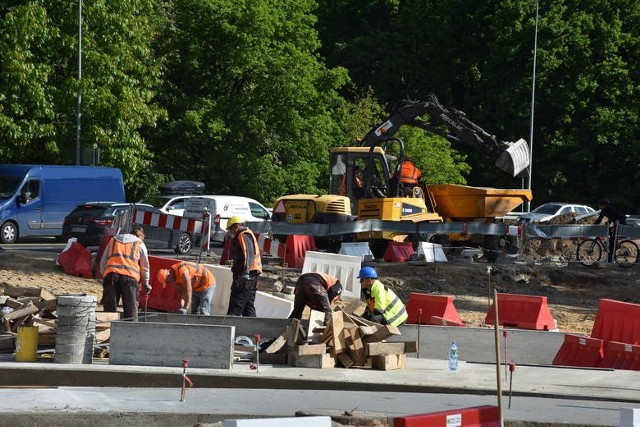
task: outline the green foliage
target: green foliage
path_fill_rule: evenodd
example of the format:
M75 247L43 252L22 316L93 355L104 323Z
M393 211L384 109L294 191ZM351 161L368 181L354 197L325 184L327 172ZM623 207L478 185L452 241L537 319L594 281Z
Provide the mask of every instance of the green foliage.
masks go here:
M168 68L162 102L169 112L169 119L154 136L153 149L160 154L159 164L175 176L186 176L206 182L209 192L247 195L268 203L283 194L298 192L315 193L326 187L327 149L341 135L340 124L343 103L337 92L347 81L345 69L326 69L315 53L320 46L314 27L313 1L219 0L175 0L170 39L163 47Z

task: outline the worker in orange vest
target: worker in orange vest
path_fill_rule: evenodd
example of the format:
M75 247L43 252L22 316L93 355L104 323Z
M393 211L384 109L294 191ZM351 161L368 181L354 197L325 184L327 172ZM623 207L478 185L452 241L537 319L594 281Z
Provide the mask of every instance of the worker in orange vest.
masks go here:
M288 318L301 319L305 306L307 306L313 310L321 311L325 313L325 323L329 320L332 312L331 304L340 299L343 287L338 278L324 273L312 272L302 274L298 279L296 283L294 292L295 296L293 310Z
M391 183L393 190L398 184L398 179L400 180L399 185L400 195L412 195L414 187L421 186L420 180L423 176L421 171L412 159L406 158L400 166L400 171L399 178L397 172L394 172Z
M100 262L100 268L103 278L103 304L105 312L117 312L117 295L121 295L125 320L138 320L138 306L139 284L142 282L148 295L152 289L149 283L149 263L147 249L143 241L144 237L144 232L141 226L134 226L129 234L117 234L109 242Z
M212 302L216 286L216 280L213 274L204 265L190 262L179 262L174 264L168 269L160 269L157 275L158 282L162 284L174 284L177 288L181 301L179 313L186 314L190 310L191 314L206 315L210 315Z
M238 216L232 216L227 222L227 231L232 239L230 247L230 252L232 260L232 265L231 269L233 278L228 310L227 314L237 316L256 317L256 312L254 304L256 295L258 278L262 272L261 256L256 237L250 229L244 226L244 220Z

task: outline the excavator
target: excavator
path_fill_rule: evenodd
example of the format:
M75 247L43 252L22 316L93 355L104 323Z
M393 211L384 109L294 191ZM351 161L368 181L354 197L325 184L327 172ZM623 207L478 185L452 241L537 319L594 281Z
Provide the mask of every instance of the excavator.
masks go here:
M328 195L289 195L279 198L274 205L273 220L297 224L311 223L320 224L344 223L356 220L376 219L389 221L440 222L459 220L491 221L513 209L523 202L532 198L530 190L505 190L449 185L416 185L408 189L401 181L402 164L407 160L403 140L394 136L402 125L411 125L442 137L455 144L463 144L477 149L494 161L497 167L513 176L517 175L529 166L529 146L523 138L515 142L501 142L468 119L462 111L442 106L434 94L429 94L426 101L403 101L396 105L387 119L367 133L358 146L330 148L330 186ZM390 232L358 233L357 240L367 240L373 243L392 240L401 242L409 236ZM421 116L428 116L431 120L425 121Z

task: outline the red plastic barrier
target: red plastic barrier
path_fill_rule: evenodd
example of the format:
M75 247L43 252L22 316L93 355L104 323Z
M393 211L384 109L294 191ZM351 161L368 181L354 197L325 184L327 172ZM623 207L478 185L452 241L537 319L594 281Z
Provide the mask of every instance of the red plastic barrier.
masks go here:
M631 344L609 341L604 344L604 355L603 359L598 367L631 370L640 370L640 346Z
M147 308L160 311L177 312L180 307L180 299L175 284L165 284L164 288L157 280L157 274L160 269L165 269L180 261L180 260L155 256L149 256L150 268L150 283L153 288L147 303ZM144 303L146 296L143 287L141 286L139 297L141 311L144 307Z
M411 256L416 253L411 242L396 242L392 241L388 244L382 259L386 262L406 262L410 260Z
M552 364L555 365L588 367L599 367L603 358L603 340L570 334L565 334L565 338L563 344L554 358Z
M457 324L462 325L463 323L453 303L453 296L433 295L411 292L409 298L406 308L408 315L408 319L406 323L411 324L419 324L442 325L442 320L433 320L432 317L436 317Z
M481 406L436 412L427 414L415 415L399 417L395 417L393 423L393 427L446 427L450 426L473 427L497 427L501 426L500 417L500 411L498 406L486 405Z
M72 242L69 249L60 253L57 257L57 261L62 268L64 272L70 275L88 278L92 278L92 261L90 252L81 244L77 242Z
M219 263L221 265L227 265L229 260L231 259L230 252L231 243L232 239L227 236L224 241L223 248L223 249Z
M304 265L304 259L307 251L315 251L316 249L314 236L305 235L288 235L286 241L283 260L289 268L302 268Z
M503 294L497 294L499 318L500 325L525 329L540 330L548 330L555 329L555 323L548 306L546 297L538 296ZM494 307L492 304L485 318L485 324L490 325L494 325Z
M600 299L599 306L591 333L591 337L601 339L607 341L612 341L637 345L640 344L640 305L607 299Z

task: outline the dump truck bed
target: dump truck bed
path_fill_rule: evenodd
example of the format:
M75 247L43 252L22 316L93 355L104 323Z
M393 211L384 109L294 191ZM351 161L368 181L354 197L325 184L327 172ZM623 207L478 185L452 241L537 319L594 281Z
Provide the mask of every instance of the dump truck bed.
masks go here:
M446 220L465 220L479 218L494 218L502 216L513 210L523 203L532 200L532 191L525 189L500 189L449 184L439 184L437 185L428 185L427 189L435 203L435 211Z

